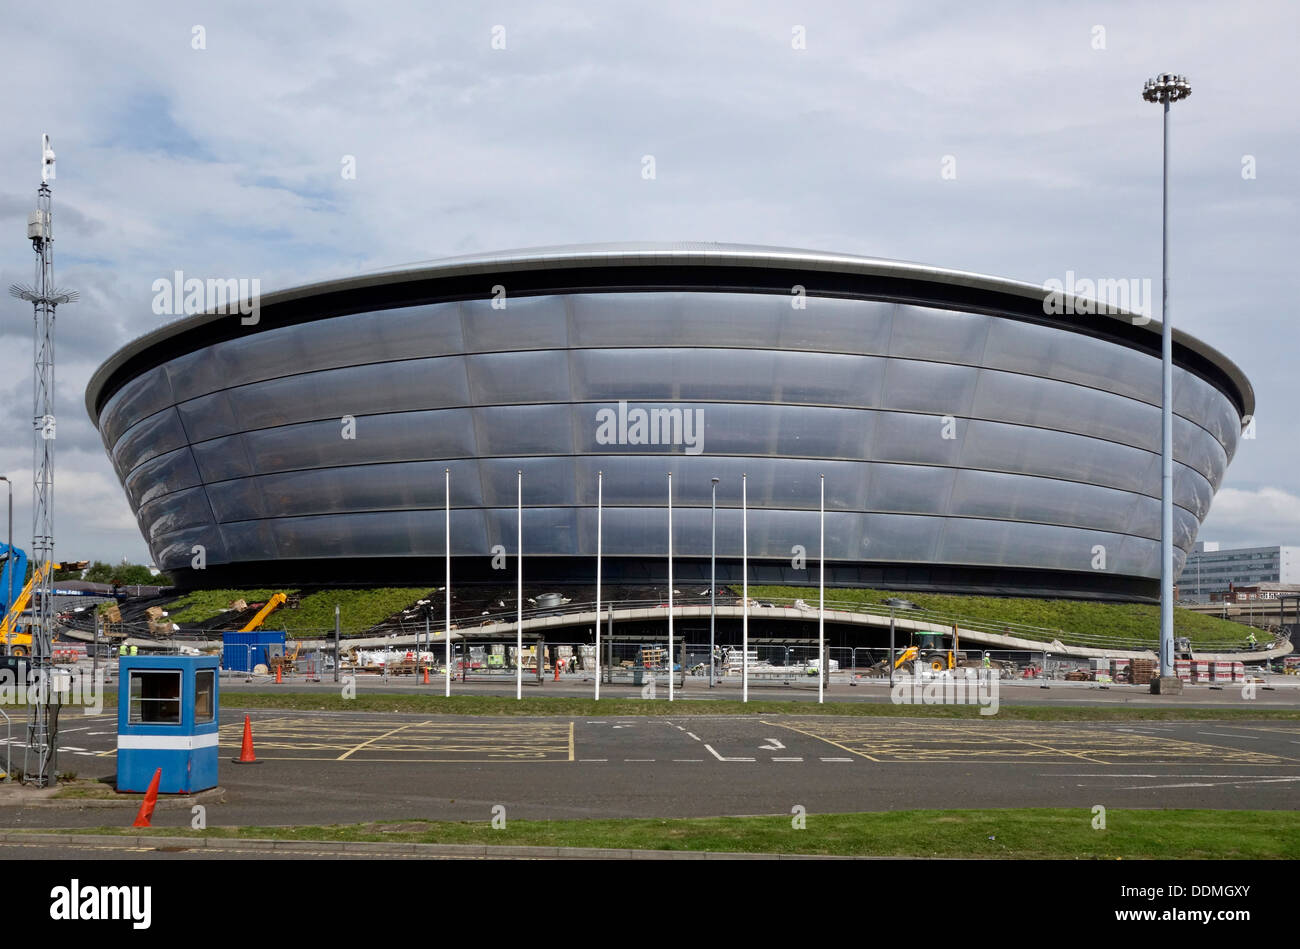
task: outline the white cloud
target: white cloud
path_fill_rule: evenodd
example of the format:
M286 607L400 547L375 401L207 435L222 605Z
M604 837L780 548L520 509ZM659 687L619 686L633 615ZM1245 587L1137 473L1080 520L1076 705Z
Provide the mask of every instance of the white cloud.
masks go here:
M1300 495L1275 487L1263 487L1255 489L1240 489L1225 487L1218 492L1213 503L1211 512L1198 535L1199 539L1217 541L1226 546L1237 547L1300 543Z

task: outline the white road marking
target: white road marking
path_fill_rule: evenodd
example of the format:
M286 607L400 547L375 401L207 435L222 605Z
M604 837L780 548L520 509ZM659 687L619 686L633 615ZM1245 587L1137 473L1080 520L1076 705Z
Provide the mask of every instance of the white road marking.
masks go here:
M803 762L803 757L774 757L770 760L774 762Z
M1244 738L1248 740L1258 740L1258 736L1249 736L1233 734L1204 732L1197 732L1197 734L1209 736L1239 738Z
M854 759L846 757L823 757L819 760L823 762L840 763L851 763Z
M1243 785L1300 781L1300 776L1266 779L1239 779L1234 781L1212 782L1198 782L1152 785L1131 786L1123 787L1118 789L1163 789L1197 787L1232 786L1243 786Z
M656 759L624 759L625 762L634 762L632 763L641 762L641 763L648 762L654 762Z
M697 741L701 740L698 736L693 733L688 731L689 732L686 732L690 737Z
M782 750L786 747L777 739L773 738L766 739L772 744L759 746L761 750Z
M756 760L751 757L725 757L721 755L710 745L705 743L704 747L711 752L718 761L743 762L753 762Z
M87 750L81 747L71 746L62 746L58 749L62 751L85 752Z
M702 763L704 759L673 759L674 762L679 763Z
M579 759L580 762L607 762L608 759L603 758L601 759Z

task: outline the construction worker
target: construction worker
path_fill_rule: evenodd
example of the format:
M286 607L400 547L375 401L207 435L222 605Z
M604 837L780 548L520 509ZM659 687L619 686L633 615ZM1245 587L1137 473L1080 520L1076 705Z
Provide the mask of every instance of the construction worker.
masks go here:
M138 647L136 644L132 644L129 649L129 656L133 657L137 656L138 652Z
M1247 641L1252 651L1256 649L1257 645L1257 640L1254 629L1252 628L1248 635Z
M126 657L128 649L127 643L124 639L119 646L119 657Z
M986 670L991 668L991 657L989 652L985 651L983 654L983 666Z

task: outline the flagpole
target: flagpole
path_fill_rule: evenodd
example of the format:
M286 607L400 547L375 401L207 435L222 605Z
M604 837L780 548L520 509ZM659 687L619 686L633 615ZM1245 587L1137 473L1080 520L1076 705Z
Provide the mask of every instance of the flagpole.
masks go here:
M522 646L523 606L522 547L522 469L517 469L517 650L516 657L517 683L516 696L517 700L522 700ZM542 670L539 664L539 677ZM541 662L540 655L537 662Z
M445 624L445 697L450 697L451 689L451 644L450 640L451 626L451 574L450 491L450 469L445 467ZM468 654L463 658L468 664Z
M673 590L673 575L672 566L673 554L672 521L672 471L668 475L668 670L669 702L674 700L674 663Z
M748 625L749 611L747 557L747 474L742 473L742 577L743 599L742 622L742 702L747 702L748 692Z
M603 472L598 471L597 536L596 581L596 608L595 673L595 700L599 701L600 693L601 671L600 663L601 659L601 567L602 545Z
M819 476L820 486L820 497L819 512L820 534L819 546L820 556L819 583L819 661L818 665L819 685L819 704L824 702L824 687L828 674L828 665L824 641L824 546L825 542L824 525L824 474Z

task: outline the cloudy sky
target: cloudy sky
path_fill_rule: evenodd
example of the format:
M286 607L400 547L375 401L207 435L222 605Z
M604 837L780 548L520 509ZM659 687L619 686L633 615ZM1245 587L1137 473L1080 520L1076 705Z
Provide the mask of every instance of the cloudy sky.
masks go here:
M442 256L546 244L638 240L712 240L811 248L911 260L1041 283L1066 276L1152 279L1158 294L1160 257L1160 114L1139 98L1143 80L1161 70L1188 74L1195 94L1174 108L1171 229L1173 321L1235 359L1258 390L1257 439L1243 442L1200 537L1230 545L1300 543L1300 428L1295 421L1297 208L1300 138L1296 101L1276 86L1292 69L1300 16L1294 3L1068 4L789 2L388 3L260 2L106 4L98 1L6 6L0 14L0 285L32 281L32 254L23 234L39 180L39 135L49 132L59 157L54 188L57 283L79 288L83 299L58 315L56 550L65 558L149 560L147 550L82 404L85 381L110 351L165 320L151 313L152 282L179 269L189 276L261 277L263 291ZM17 481L15 542L30 541L31 307L0 297L0 471ZM644 155L654 155L656 178L641 177ZM340 173L351 155L356 178Z

